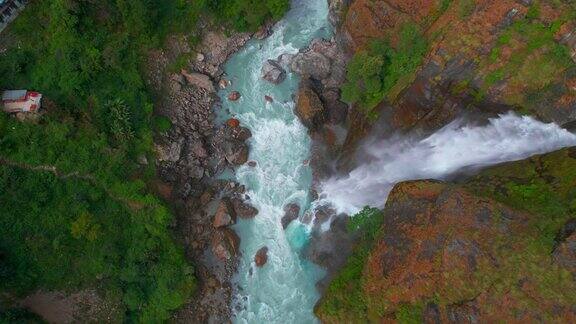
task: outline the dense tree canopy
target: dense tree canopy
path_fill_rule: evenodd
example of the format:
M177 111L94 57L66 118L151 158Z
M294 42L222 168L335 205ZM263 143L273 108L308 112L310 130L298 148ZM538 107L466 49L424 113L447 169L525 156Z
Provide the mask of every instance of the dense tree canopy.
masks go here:
M51 0L32 2L7 31L8 50L0 53L0 89L36 89L44 94L46 106L52 107L38 124L22 123L0 113L0 247L0 294L7 292L15 296L27 294L37 289L74 290L90 287L97 288L106 298L122 301L128 321L161 322L186 301L194 287L192 269L171 237L168 226L172 219L170 212L149 190L147 184L155 175L152 152L152 128L165 132L171 123L152 117L153 104L141 72L146 50L162 46L165 36L172 33L193 33L199 16L242 30L254 30L266 20L279 18L289 6L289 0L162 0L105 0L99 1ZM149 165L140 165L135 161L142 156L148 156Z

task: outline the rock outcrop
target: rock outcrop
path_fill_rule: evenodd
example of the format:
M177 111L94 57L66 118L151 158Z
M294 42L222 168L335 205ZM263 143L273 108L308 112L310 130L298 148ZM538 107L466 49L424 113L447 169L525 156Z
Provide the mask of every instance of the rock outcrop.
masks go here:
M281 220L282 225L284 230L285 229L286 229L292 221L296 220L299 216L300 211L300 207L298 204L294 203L290 203L284 207L284 211L285 213Z
M464 183L456 184L425 180L400 183L391 192L380 220L381 226L373 242L365 242L356 248L350 263L345 266L346 272L357 271L358 277L348 278L347 286L331 286L316 309L317 313L324 322L369 321L387 321L401 318L407 314L418 321L447 323L468 322L518 321L531 322L545 319L555 322L570 322L576 315L572 290L576 288L574 213L570 191L574 184L574 169L576 165L576 149L572 148L491 168ZM356 303L366 308L355 308Z
M267 60L264 64L262 68L261 75L263 79L271 83L275 84L279 84L285 80L286 76L286 72L279 63L273 60Z
M258 214L258 210L256 208L245 202L242 199L238 198L234 198L231 200L234 211L237 216L244 219L249 219L253 218Z
M307 82L302 82L297 95L297 100L295 113L300 119L304 125L310 129L315 130L322 126L326 118L326 112L323 104L316 93Z
M240 239L236 233L232 229L227 228L217 230L212 240L212 251L216 257L222 261L226 261L230 260L237 255L238 251L239 251Z
M267 263L268 259L268 254L267 256L268 251L268 247L261 247L257 252L254 258L255 263L257 267L261 267L265 265Z
M576 67L567 55L555 56L550 49L554 48L560 52L576 53L576 25L571 21L562 18L562 12L574 10L573 5L555 5L548 1L537 2L508 0L470 1L466 4L441 2L417 0L402 1L398 0L355 0L349 5L340 33L352 52L364 50L371 41L387 38L393 46L398 45L404 26L409 24L425 31L424 36L429 42L429 49L422 64L414 74L400 81L383 102L375 108L381 119L376 123L366 118L359 107L355 107L349 118L349 132L344 149L346 157L352 157L357 144L373 130L385 128L399 132L415 129L423 133L431 133L464 114L473 113L492 114L512 110L531 115L546 122L554 122L568 127L576 122L576 95L572 88L576 75ZM557 28L554 32L542 33L551 24L556 24ZM532 8L539 13L537 17L530 17L527 12ZM534 41L539 37L539 43L533 47Z
M236 220L236 215L235 211L231 206L230 202L223 198L218 206L214 215L213 227L218 228L229 226L234 224Z

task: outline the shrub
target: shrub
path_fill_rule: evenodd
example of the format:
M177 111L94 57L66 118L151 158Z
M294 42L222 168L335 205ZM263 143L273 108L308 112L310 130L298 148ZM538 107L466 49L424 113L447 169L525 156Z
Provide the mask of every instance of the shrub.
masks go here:
M427 42L416 25L408 24L402 27L397 48L392 48L387 41L381 40L372 42L367 50L361 51L353 57L347 68L347 81L342 88L342 98L349 103L357 103L363 110L369 118L376 118L373 110L387 95L400 79L414 73L421 64L428 47Z

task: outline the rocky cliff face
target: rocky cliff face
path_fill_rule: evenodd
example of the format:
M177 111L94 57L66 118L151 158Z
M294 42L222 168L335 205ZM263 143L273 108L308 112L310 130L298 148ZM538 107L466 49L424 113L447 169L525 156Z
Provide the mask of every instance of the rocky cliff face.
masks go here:
M388 39L394 45L398 40L402 26L412 24L419 26L429 43L429 51L423 63L416 73L399 81L385 99L377 108L381 119L376 123L368 121L355 107L348 121L350 131L344 148L345 156L351 156L356 146L374 127L379 128L384 125L394 131L403 131L414 128L427 132L435 130L461 115L472 111L491 114L508 110L514 110L524 114L531 114L544 121L551 121L570 127L576 120L576 33L574 2L568 1L478 0L437 1L356 0L352 2L346 11L340 32L352 53L361 51L374 39Z
M575 217L576 149L572 148L492 168L463 183L446 183L434 181L415 181L398 184L391 193L382 215L380 232L367 251L356 247L356 252L317 307L316 312L324 322L404 321L408 319L430 323L492 322L496 321L519 322L573 322L576 318L576 296L572 293L576 287ZM351 276L355 270L358 276Z

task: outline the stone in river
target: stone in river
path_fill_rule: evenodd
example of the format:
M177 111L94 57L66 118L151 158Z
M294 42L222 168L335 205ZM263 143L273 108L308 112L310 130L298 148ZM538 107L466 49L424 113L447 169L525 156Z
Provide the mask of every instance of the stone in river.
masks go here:
M264 64L262 68L261 73L263 79L274 84L278 84L284 81L286 77L286 72L279 63L273 60L267 60Z
M257 267L261 267L267 263L268 255L267 257L268 248L266 247L261 247L257 252L254 258L255 263Z
M229 94L228 99L231 101L236 101L240 99L241 95L238 91L234 91Z

